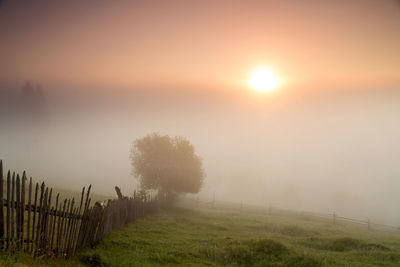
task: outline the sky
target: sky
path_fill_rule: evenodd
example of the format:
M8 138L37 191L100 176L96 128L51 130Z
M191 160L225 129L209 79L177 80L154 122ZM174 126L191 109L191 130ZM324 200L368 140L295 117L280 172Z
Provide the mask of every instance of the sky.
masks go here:
M400 225L400 215L398 211L400 180L400 123L400 2L387 0L284 1L41 1L0 0L0 157L5 163L5 168L18 171L27 170L28 174L51 185L78 190L91 183L95 192L112 195L114 186L120 185L123 193L132 193L136 185L131 173L129 151L134 140L150 133L186 136L194 145L197 153L202 157L207 175L200 197L210 200L215 193L217 199L294 209L333 213L362 219L370 218L377 222ZM273 92L258 92L249 87L248 78L258 66L267 66L277 74L282 82ZM41 85L45 99L33 110L20 103L20 90L26 81Z
M197 86L230 90L243 88L250 71L259 65L270 65L285 78L288 87L311 87L334 84L359 86L399 83L400 56L398 50L400 43L400 6L398 2L389 0L378 1L374 0L326 1L309 0L303 1L96 1L18 1L3 1L0 10L0 58L1 80L6 83L30 79L53 84L66 84L128 89L134 86L158 87Z

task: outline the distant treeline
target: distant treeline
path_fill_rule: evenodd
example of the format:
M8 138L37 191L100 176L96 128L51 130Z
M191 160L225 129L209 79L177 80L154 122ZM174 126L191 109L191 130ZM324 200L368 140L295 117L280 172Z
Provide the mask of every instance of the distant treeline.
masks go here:
M3 87L0 91L0 118L5 119L22 119L26 122L32 121L34 122L41 121L47 119L48 115L48 110L46 98L43 90L39 84L34 85L27 81L20 89L16 90L4 89Z

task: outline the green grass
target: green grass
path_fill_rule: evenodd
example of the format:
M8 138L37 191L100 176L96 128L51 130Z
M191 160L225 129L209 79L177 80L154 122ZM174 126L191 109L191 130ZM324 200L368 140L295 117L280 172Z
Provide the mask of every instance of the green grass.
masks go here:
M400 233L368 232L366 228L350 225L334 225L329 221L320 221L296 217L268 215L262 212L241 212L231 209L213 209L204 207L182 206L164 210L112 232L94 248L85 250L69 261L42 258L36 259L20 254L15 255L3 254L0 258L0 263L4 266L79 266L252 266L297 266L301 267L330 266L400 266Z

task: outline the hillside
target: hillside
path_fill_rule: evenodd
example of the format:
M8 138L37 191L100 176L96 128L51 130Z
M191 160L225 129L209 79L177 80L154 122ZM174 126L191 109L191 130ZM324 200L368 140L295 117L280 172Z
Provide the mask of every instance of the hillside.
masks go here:
M370 231L362 227L343 224L335 225L328 221L284 216L268 215L262 212L239 211L231 209L212 208L204 206L190 207L182 204L178 207L162 210L157 214L112 232L95 248L85 250L70 261L43 258L37 259L22 255L4 256L0 260L3 266L22 266L26 265L35 266L170 266L176 265L187 266L400 266L400 234Z

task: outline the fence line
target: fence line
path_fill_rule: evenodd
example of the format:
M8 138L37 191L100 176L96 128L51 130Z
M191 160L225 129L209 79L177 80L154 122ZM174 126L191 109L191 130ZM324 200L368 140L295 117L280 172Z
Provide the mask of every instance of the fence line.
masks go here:
M8 171L5 179L3 171L3 163L0 159L0 208L0 245L0 250L17 250L36 255L54 255L68 258L87 246L92 246L102 239L108 232L156 210L159 203L159 199L146 195L134 193L134 197L123 197L119 190L118 199L111 199L103 203L99 201L92 205L90 196L91 184L86 191L83 186L79 203L74 198L61 200L59 192L55 198L55 205L52 205L53 192L52 188L46 187L44 181L39 187L39 183L33 184L31 177L26 188L27 179L25 171L22 176ZM6 181L6 188L3 187ZM4 199L4 191L6 196Z
M269 215L305 217L315 217L321 219L325 219L332 222L336 224L340 222L353 223L353 224L362 225L366 226L368 230L391 231L400 231L400 227L390 225L375 223L371 222L369 219L363 220L351 218L340 216L336 213L321 213L306 211L296 211L292 210L284 209L268 206L267 208L267 212ZM200 200L199 198L193 199L194 201L208 205L214 208L217 202L227 205L234 206L238 207L238 210L241 211L246 207L251 207L258 210L265 210L265 207L258 205L247 205L242 202L238 203L231 202L227 201L216 201L215 197L211 200Z

